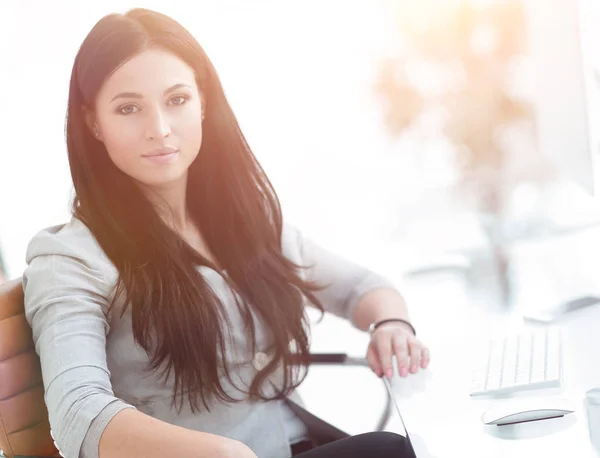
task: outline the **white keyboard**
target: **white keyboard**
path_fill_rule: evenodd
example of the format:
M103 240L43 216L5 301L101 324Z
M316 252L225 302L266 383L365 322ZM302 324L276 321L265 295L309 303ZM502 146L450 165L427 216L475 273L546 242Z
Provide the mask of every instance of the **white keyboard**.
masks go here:
M559 327L552 326L544 328L536 328L498 340L491 341L487 353L487 357L477 362L473 376L473 384L471 388L471 396L499 394L504 394L529 389L557 387L561 386L561 336Z

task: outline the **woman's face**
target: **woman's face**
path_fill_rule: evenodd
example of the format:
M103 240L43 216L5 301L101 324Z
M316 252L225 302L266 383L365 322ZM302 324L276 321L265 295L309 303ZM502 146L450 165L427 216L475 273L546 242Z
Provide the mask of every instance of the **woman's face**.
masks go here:
M188 169L198 153L202 142L203 103L192 68L176 56L160 49L149 49L132 58L115 71L105 82L98 93L94 114L88 118L88 124L96 138L104 144L111 160L122 171L144 186L155 189L169 188L186 183Z

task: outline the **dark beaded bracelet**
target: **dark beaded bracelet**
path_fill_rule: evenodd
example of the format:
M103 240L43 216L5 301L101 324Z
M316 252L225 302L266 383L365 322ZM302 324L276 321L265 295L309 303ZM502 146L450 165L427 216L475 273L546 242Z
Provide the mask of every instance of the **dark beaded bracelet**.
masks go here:
M389 319L385 319L371 324L369 328L369 333L371 334L380 326L387 323L394 322L400 322L405 324L410 327L414 336L416 336L416 331L414 327L409 321L399 318L391 318Z

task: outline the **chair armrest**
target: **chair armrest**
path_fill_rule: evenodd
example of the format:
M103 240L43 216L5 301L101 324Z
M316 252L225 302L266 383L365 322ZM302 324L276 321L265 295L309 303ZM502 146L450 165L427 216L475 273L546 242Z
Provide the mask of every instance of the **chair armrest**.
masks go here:
M310 353L310 364L324 364L337 365L335 364L354 366L369 366L365 358L360 358L348 356L346 353Z
M369 367L366 358L361 358L348 356L346 353L310 353L310 365L334 365L357 366L362 366ZM393 401L390 393L385 386L386 397L386 405L376 427L376 431L383 431L385 428L390 418L392 410L392 405ZM382 382L385 384L385 380Z

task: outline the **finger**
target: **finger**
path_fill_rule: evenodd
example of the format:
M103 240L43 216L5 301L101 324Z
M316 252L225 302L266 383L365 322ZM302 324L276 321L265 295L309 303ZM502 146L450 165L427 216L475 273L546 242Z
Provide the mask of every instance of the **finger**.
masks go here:
M430 360L430 352L428 348L426 347L422 347L421 352L421 368L425 369L429 364Z
M421 363L422 350L422 346L419 341L413 338L408 338L408 346L410 358L410 372L414 374L418 371Z
M380 379L383 375L383 371L379 362L374 346L372 344L368 346L367 355L367 360L368 364L371 369Z
M394 335L392 338L394 355L395 353L397 360L398 371L401 377L406 377L408 374L408 369L410 360L409 357L409 351L406 337L402 335Z
M381 367L384 375L389 379L391 379L393 375L392 346L391 340L387 334L383 334L374 337L372 344L375 346L375 350Z

